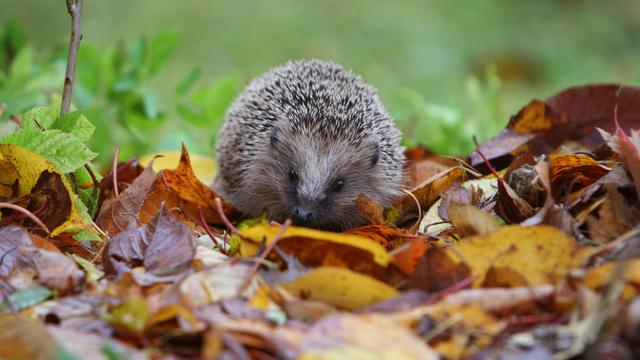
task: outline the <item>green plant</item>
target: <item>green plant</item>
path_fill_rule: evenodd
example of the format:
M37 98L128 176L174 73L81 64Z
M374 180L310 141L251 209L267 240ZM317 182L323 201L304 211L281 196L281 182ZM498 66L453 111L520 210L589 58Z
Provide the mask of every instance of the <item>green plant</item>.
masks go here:
M430 103L417 91L410 89L401 89L394 99L395 109L394 113L404 134L403 141L406 146L412 146L423 144L440 153L464 155L474 148L472 140L473 136L477 136L481 140L486 139L504 126L504 118L500 108L500 96L501 82L493 66L486 69L484 82L474 76L469 76L465 83L465 106L461 108L439 104Z
M104 169L110 165L113 152L119 147L122 158L129 158L157 150L177 149L183 141L192 152L211 153L210 141L222 121L225 110L241 88L239 78L232 75L214 82L198 85L202 71L197 68L189 72L174 87L173 98L166 100L161 100L153 84L165 66L168 59L175 50L181 35L177 29L169 29L149 38L140 38L128 44L123 42L113 46L101 48L86 42L81 43L78 58L73 104L97 127L93 137L86 139L86 145L99 154L96 160ZM64 77L65 52L61 49L41 54L35 52L26 39L22 30L16 21L7 24L0 34L0 62L3 66L0 72L0 120L6 120L36 106L48 105L59 109L61 81ZM0 136L9 134L17 130L14 122L2 121L0 125Z

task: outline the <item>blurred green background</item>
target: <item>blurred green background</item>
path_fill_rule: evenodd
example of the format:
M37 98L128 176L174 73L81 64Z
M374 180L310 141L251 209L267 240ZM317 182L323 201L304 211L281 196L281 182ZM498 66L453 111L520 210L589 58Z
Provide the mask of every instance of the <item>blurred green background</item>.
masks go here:
M422 142L441 153L464 154L472 148L472 135L485 139L501 129L511 115L533 98L545 98L566 87L591 82L616 82L637 84L640 72L640 0L555 0L521 1L499 0L456 1L298 1L125 0L85 1L82 44L74 103L99 128L90 145L106 163L116 147L121 147L123 158L156 150L178 148L183 140L193 152L211 154L216 132L228 104L249 79L291 58L328 58L353 69L379 89L381 97L405 133L404 143L410 146ZM70 22L64 1L0 0L2 34L0 100L6 107L0 121L37 104L50 103L50 94L61 91Z

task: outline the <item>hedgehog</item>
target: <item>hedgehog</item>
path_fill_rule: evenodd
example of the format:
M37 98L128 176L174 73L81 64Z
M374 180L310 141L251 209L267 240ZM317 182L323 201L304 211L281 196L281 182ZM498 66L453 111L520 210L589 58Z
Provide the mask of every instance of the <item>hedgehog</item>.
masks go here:
M357 199L362 193L383 206L388 206L394 197L402 193L404 150L400 143L400 132L385 109L374 88L363 81L361 77L333 62L317 60L296 60L274 68L250 82L228 109L219 136L216 149L219 172L213 184L213 189L247 216L256 217L266 212L271 220L280 221L290 218L296 225L320 229L342 230L367 224L367 219L357 206Z

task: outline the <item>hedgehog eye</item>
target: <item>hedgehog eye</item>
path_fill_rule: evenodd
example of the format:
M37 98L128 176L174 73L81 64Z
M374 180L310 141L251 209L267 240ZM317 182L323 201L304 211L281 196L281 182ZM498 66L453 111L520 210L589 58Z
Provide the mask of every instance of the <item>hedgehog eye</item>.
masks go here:
M332 190L338 192L342 190L344 186L344 179L339 179L335 181L332 186Z
M297 181L298 179L298 175L295 169L291 169L289 172L289 179L292 183Z

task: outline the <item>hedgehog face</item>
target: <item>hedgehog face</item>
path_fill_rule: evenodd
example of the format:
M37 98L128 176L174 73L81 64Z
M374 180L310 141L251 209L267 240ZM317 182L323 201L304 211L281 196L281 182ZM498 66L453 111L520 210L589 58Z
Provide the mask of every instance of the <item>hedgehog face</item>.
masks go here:
M298 134L293 137L272 139L269 151L269 158L262 162L260 173L261 184L275 184L271 190L262 189L257 192L263 194L270 193L262 202L265 209L272 219L282 221L287 218L291 218L294 224L323 229L338 230L363 224L366 220L356 205L356 200L361 193L374 197L380 192L377 187L376 178L360 175L374 173L374 167L378 165L378 148L375 141L360 140L356 142L335 140L328 144L312 134ZM267 177L271 181L263 181Z

